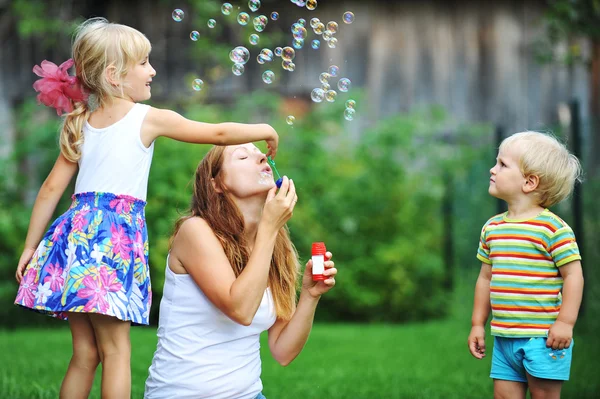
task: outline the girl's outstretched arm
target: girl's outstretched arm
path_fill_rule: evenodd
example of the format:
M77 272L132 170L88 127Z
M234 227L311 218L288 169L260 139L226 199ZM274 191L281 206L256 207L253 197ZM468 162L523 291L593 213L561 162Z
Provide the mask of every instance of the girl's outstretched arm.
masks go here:
M190 120L171 110L152 108L148 112L141 133L143 144L147 147L157 138L162 136L189 143L224 145L240 144L264 140L267 142L268 150L267 156L275 157L278 144L278 134L269 124L247 124L230 122L218 123L207 123Z
M18 264L16 272L16 279L20 283L25 267L33 255L48 225L57 205L57 204L78 168L78 164L68 161L61 153L58 157L53 168L41 187L37 195L33 208L24 249Z

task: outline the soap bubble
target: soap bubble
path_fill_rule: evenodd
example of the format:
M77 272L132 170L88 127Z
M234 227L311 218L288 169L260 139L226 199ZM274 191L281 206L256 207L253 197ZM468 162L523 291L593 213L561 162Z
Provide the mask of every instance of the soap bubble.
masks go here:
M221 8L221 11L223 15L230 15L231 12L233 7L230 3L224 3Z
M331 87L329 83L322 83L321 85L321 89L325 91L325 92L329 91Z
M175 9L172 13L172 16L173 20L177 22L181 22L184 17L185 14L183 10L179 9Z
M310 24L311 28L313 28L314 29L320 21L319 18L315 18L317 17L310 19Z
M332 31L326 30L322 35L323 40L328 41L332 39L333 35Z
M238 46L231 51L229 55L232 62L237 63L244 64L248 62L250 56L250 52L247 48L242 46Z
M216 26L216 21L213 19L209 19L207 22L208 27L212 29L213 28Z
M262 75L262 80L267 84L271 84L273 81L275 76L274 72L270 70L266 70Z
M299 18L301 19L298 19L297 23L302 26L304 27L306 24L306 20L303 18Z
M257 11L260 7L261 6L261 2L258 0L249 0L248 5L250 10L253 12Z
M337 86L338 86L339 91L343 92L347 92L350 88L351 87L351 83L350 79L346 78L341 78L338 82Z
M282 56L282 51L283 51L282 47L276 47L274 50L275 56L279 57Z
M338 30L338 26L337 22L333 21L329 21L327 25L327 30L331 31L334 35Z
M318 35L324 34L323 33L326 29L325 30L325 26L322 22L318 22L313 29L314 33Z
M260 54L258 55L257 56L257 63L262 65L263 64L266 62L265 57Z
M310 10L314 10L317 6L317 0L307 0L306 3L306 8Z
M258 44L260 39L258 35L256 34L251 34L249 37L249 43L252 45L256 45Z
M320 41L316 39L313 39L311 43L311 47L314 49L319 49L320 47Z
M239 76L243 74L245 69L245 68L244 64L240 63L235 63L232 67L232 71L234 75Z
M354 117L356 111L354 109L350 108L346 108L344 112L344 118L349 121L351 121L355 118Z
M339 67L335 65L331 65L328 70L328 73L333 77L337 77L339 73Z
M336 98L337 94L337 92L333 90L329 90L325 93L325 97L328 102L334 102Z
M286 118L286 123L289 125L293 125L295 120L295 117L292 115L288 115Z
M349 11L346 11L343 15L343 22L347 24L351 24L354 20L355 17L353 13Z
M198 31L192 31L190 34L190 39L193 41L197 41L199 39L200 35Z
M287 46L283 48L282 51L281 57L285 60L291 61L292 60L295 58L295 50L291 47Z
M331 77L331 76L328 72L324 72L319 75L319 81L322 83L328 83L328 81Z
M305 39L307 36L307 31L304 27L300 27L293 33L293 37L296 39Z
M249 21L249 14L245 12L242 12L238 14L237 19L238 23L243 26L247 25Z
M272 12L270 16L273 21L278 20L279 16L279 13L275 11L273 12Z
M334 37L332 37L327 43L329 48L335 48L337 47L338 39Z
M263 55L266 61L271 62L273 59L273 51L267 48L263 48L260 53L262 55Z
M194 79L192 83L192 88L196 91L200 91L203 89L204 83L202 79L196 78L198 79Z
M295 64L290 60L284 60L283 59L282 64L283 69L288 71L293 72L295 69Z
M253 24L255 31L259 32L263 32L265 30L266 26L266 25L261 22L258 18L256 18L253 20Z
M352 99L350 99L346 101L345 106L346 108L355 109L356 101Z
M320 103L325 99L325 91L319 88L315 88L311 93L311 98L313 102Z
M294 40L293 38L292 46L296 49L302 49L304 45L304 41L303 39L299 39L295 38Z

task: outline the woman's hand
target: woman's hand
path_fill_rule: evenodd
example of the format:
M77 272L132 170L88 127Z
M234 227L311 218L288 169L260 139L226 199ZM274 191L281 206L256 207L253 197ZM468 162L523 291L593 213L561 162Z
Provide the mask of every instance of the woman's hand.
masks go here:
M265 223L267 225L273 228L274 232L278 232L293 215L293 210L298 199L293 181L284 176L281 186L277 193L277 188L275 185L268 193L262 215L261 224Z
M303 276L302 287L302 291L306 291L311 297L316 298L329 291L335 284L335 277L337 273L337 270L333 261L331 261L332 253L328 251L325 255L325 260L324 264L325 268L323 275L327 276L327 280L317 281L313 281L312 276L312 268L313 264L311 258L306 264L305 271Z
M18 283L20 283L23 277L23 273L27 265L33 256L35 252L36 248L25 248L19 260L19 261L15 276Z

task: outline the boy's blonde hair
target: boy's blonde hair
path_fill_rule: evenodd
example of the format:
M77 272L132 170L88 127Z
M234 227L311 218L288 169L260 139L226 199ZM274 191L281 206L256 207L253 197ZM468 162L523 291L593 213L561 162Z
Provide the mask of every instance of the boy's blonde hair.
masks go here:
M72 50L76 74L83 87L87 90L94 100L96 106L101 107L107 104L115 97L124 97L122 85L114 86L107 80L106 71L109 67L113 68L113 75L116 80L121 81L132 66L144 59L151 52L151 45L148 39L139 31L126 25L111 23L103 18L91 18L82 23L76 30ZM60 146L62 154L69 160L73 162L78 161L81 155L81 146L83 142L82 127L92 111L90 105L84 102L79 102L74 105L74 110L66 115L60 134Z
M539 205L545 208L550 207L564 200L572 193L575 182L582 182L582 170L579 160L569 152L565 145L561 143L554 137L548 134L531 131L527 131L514 134L503 140L500 146L500 151L512 149L518 157L519 167L524 176L536 175L539 179L539 184L535 192L539 200Z

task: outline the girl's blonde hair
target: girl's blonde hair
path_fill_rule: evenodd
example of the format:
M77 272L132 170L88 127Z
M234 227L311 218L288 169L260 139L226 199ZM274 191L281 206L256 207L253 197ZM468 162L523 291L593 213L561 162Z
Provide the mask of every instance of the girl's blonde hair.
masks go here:
M518 157L520 170L524 176L536 175L539 179L539 184L535 192L539 200L539 205L546 208L554 205L564 200L572 193L575 183L582 181L582 168L578 159L568 151L565 145L549 134L531 131L514 134L503 140L500 146L500 151L509 149L514 150Z
M214 146L205 156L196 170L191 204L188 214L182 217L176 222L173 234L171 238L171 244L183 222L192 217L201 217L208 223L219 240L232 267L236 277L242 273L250 257L250 250L244 236L244 219L237 205L227 194L217 192L212 182L214 178L217 187L222 187L223 174L222 169L225 146ZM268 284L273 296L276 313L279 318L290 320L296 305L296 291L300 266L296 249L290 239L287 225L280 229L276 238L268 279Z
M114 79L121 82L131 67L148 56L151 50L151 45L148 39L139 31L126 25L111 23L103 18L91 18L82 23L76 30L72 48L73 58L77 76L84 89L88 91L94 103L94 107L101 107L107 104L115 97L124 97L122 85L114 86L107 79L107 69L110 68ZM90 104L83 102L75 102L73 111L67 114L64 120L60 136L60 149L65 158L73 162L77 162L81 155L81 146L83 142L82 127L92 111Z

